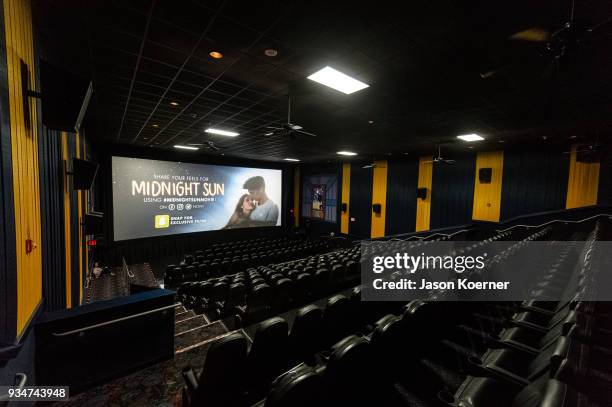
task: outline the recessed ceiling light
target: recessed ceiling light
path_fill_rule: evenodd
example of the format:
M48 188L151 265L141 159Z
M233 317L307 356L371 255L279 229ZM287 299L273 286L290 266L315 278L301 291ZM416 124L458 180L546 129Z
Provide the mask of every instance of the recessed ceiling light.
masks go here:
M369 120L368 122L369 124L373 124L375 122L373 120Z
M216 51L212 51L208 54L213 58L215 59L219 59L223 58L223 54L220 52Z
M199 148L197 147L192 146L178 145L174 145L174 148L178 149L193 150L199 150Z
M152 127L157 128L160 126L157 124L153 124Z
M362 82L330 67L326 65L326 67L309 76L308 79L309 79L327 86L346 94L350 94L369 87L369 85Z
M231 131L224 130L212 128L208 128L204 131L207 133L225 136L230 137L235 137L239 135L239 133Z
M269 136L273 135L273 132L269 132L264 134L265 136Z
M301 161L299 159L291 158L284 158L285 161L297 162Z
M464 141L469 142L480 141L485 139L481 136L473 133L473 134L460 135L456 137Z
M575 135L573 135L569 137L571 138L569 139L574 139L578 136Z
M172 101L171 100L170 105L174 106L178 106L179 105L178 102L174 101Z
M264 52L266 56L270 57L274 57L278 55L278 51L275 49L269 48L264 51Z
M357 154L357 153L349 151L338 151L337 153L338 155L351 156L356 156Z

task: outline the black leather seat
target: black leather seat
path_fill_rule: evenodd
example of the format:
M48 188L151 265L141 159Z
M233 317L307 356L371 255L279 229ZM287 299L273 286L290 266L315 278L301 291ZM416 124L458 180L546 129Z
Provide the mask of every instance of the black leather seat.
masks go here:
M249 397L252 401L256 401L260 399L264 396L270 382L282 372L288 365L289 338L288 337L288 325L286 321L279 317L274 317L263 322L258 326L248 356Z
M298 310L293 323L289 337L292 361L297 362L311 362L316 352L320 350L321 346L321 341L323 333L323 310L315 305L311 304Z
M183 404L187 406L196 406L205 405L213 407L220 406L239 406L244 405L244 374L247 364L247 340L242 334L235 333L214 342L207 353L202 372L197 378L192 368L187 367L183 371L186 387L183 392Z
M370 398L373 394L368 393L370 377L372 367L372 356L371 349L367 341L361 337L355 335L351 335L341 340L332 347L332 351L325 368L324 377L329 390L330 405L337 405L334 403L340 403L343 405L356 405L363 406L372 405Z
M325 310L324 317L324 324L326 331L327 339L326 344L331 345L350 333L349 329L351 325L351 317L350 312L351 308L349 299L343 295L336 295L328 299Z

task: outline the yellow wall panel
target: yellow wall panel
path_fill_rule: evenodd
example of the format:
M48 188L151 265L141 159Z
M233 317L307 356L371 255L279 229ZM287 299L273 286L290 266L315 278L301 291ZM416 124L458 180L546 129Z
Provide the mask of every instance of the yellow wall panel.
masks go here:
M574 145L571 150L567 193L566 202L566 209L596 205L598 197L599 176L600 168L600 162L585 163L577 161L577 156L576 149L578 148Z
M298 228L301 214L300 211L300 168L295 166L294 175L294 209L293 207L294 215L294 226Z
M37 100L30 97L28 111L24 110L24 97L22 89L21 60L28 66L28 81L30 90L35 87L36 60L34 53L31 6L29 0L4 0L3 5L6 48L10 128L15 219L17 286L17 336L21 335L42 298L42 282L41 233L38 146L38 133ZM30 126L25 125L27 112L30 118ZM27 248L31 244L32 250L28 253Z
M477 153L476 166L475 185L474 194L472 219L484 221L499 222L500 214L504 155L503 151L492 151L488 152ZM491 182L486 184L479 181L479 170L482 168L492 168Z
M387 183L388 163L385 159L380 161L376 161L373 170L373 179L372 204L381 204L381 213L377 214L372 211L371 228L371 238L383 237L385 234L386 212Z
M350 183L351 163L344 163L342 173L342 185L341 204L346 202L347 206L347 211L341 211L341 227L340 231L344 234L348 234L349 228L349 220L350 198Z
M429 230L430 226L431 195L433 169L432 156L427 156L423 157L420 157L419 161L418 184L418 188L427 188L427 194L426 199L417 199L416 212L416 232L420 231Z

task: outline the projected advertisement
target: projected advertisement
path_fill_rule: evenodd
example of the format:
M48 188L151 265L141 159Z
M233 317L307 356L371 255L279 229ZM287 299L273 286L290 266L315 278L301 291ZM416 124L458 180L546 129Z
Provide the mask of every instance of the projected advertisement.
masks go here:
M226 229L274 226L281 226L282 170L236 167L174 162L121 157L112 157L112 177L114 240L120 240Z

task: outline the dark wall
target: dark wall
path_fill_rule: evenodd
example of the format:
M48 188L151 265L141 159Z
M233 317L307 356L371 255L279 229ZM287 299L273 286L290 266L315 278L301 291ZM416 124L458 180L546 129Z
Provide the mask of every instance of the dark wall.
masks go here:
M598 203L605 205L612 205L612 151L609 147L602 155L600 170L599 198Z
M509 219L516 216L565 208L570 156L559 149L543 150L522 151L512 150L504 152L504 163L502 189L501 214L501 220Z
M399 234L414 231L416 226L416 195L418 176L418 159L404 161L389 161L388 166L387 195L386 221L385 234L390 235Z
M476 160L475 154L469 154L459 157L455 157L456 161L453 165L442 162L434 164L432 179L430 223L430 229L434 229L452 226L456 226L468 224L472 223L473 198L474 192Z
M365 238L370 238L371 235L372 197L373 168L362 168L365 163L352 163L351 168L350 193L349 218L349 234L356 237ZM356 220L352 221L353 217Z
M322 164L308 165L304 165L300 167L300 201L302 197L303 178L307 176L333 174L338 177L338 184L336 201L341 204L342 182L342 163L320 163ZM340 219L341 209L339 204L337 207L337 211L336 222L327 222L319 220L301 217L301 202L300 205L300 226L308 225L309 231L314 236L322 235L332 233L332 232L336 234L340 233Z

